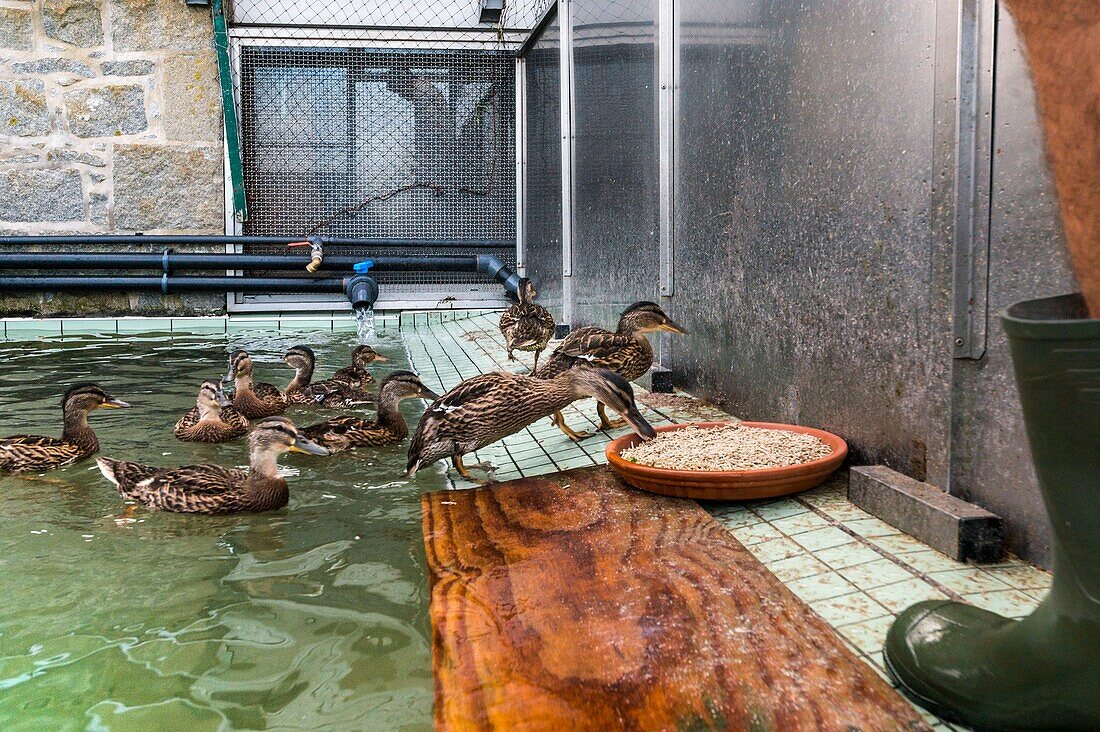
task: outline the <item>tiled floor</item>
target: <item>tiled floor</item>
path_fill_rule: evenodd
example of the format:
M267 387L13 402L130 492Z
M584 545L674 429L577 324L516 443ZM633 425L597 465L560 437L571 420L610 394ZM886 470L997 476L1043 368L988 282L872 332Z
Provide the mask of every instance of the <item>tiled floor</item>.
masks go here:
M1014 558L1000 564L977 566L956 562L854 506L846 499L847 474L839 474L826 485L791 498L747 503L715 503L704 506L743 544L783 582L834 627L856 653L885 677L881 652L886 632L898 612L923 599L957 599L1015 618L1030 613L1050 588L1050 575ZM412 362L427 385L436 390L447 390L465 378L494 369L525 370L521 364L507 362L495 313L465 314L402 314L400 322ZM605 462L602 450L610 438L601 432L575 445L546 420L476 454L477 460L493 463L497 480L504 480ZM643 407L643 414L654 424L729 416L713 408L697 403L689 408ZM593 401L587 400L566 410L566 417L575 428L593 429L598 422ZM921 710L936 730L953 728ZM448 474L456 488L469 486L452 472ZM639 400L644 403L648 394L636 388ZM531 355L519 354L528 364Z

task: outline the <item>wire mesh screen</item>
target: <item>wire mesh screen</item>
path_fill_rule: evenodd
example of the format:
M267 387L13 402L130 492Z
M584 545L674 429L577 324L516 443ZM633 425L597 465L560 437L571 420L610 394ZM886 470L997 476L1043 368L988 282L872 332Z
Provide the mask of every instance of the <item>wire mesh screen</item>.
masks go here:
M250 214L243 230L253 235L323 235L352 238L397 238L423 241L415 253L445 253L431 246L433 240L475 240L498 243L460 251L489 252L514 260L515 214L515 67L512 53L486 50L426 50L244 46L240 58L241 117L245 182ZM393 283L447 284L482 281L478 276L440 273L411 273L379 276Z
M338 2L311 0L234 0L230 19L237 25L362 28L419 29L435 29L484 31L487 24L481 21L480 4L477 0L361 0ZM502 17L495 25L507 29L530 30L556 0L507 0Z

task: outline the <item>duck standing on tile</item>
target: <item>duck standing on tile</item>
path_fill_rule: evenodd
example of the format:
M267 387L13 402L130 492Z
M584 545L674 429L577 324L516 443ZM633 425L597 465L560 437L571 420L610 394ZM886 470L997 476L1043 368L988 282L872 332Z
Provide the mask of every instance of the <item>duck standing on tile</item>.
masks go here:
M510 307L501 314L499 328L505 339L509 361L515 361L513 350L535 353L534 362L531 372L537 371L539 357L553 336L555 329L555 321L548 309L534 302L537 292L532 282L526 278L522 278L517 289L518 303Z
M350 366L337 370L329 380L357 389L365 389L374 384L376 380L372 374L365 369L373 362L386 363L390 360L378 353L370 345L359 345L352 353Z
M235 390L232 401L232 406L247 419L259 419L280 414L287 408L288 402L287 396L274 385L253 381L253 363L246 351L238 349L232 352L229 358L229 371L223 381L235 381Z
M241 413L231 406L232 402L226 397L220 384L214 380L208 380L202 383L198 394L196 406L191 408L175 425L174 434L181 441L209 443L220 443L236 439L245 435L249 429L249 422Z
M289 451L318 455L328 455L328 450L301 436L292 422L284 417L271 417L258 422L249 437L250 468L246 471L209 464L166 468L102 457L97 459L98 466L105 477L116 486L123 499L137 502L153 509L176 512L210 514L270 511L286 506L289 498L288 482L277 473L277 456Z
M100 442L88 423L88 413L98 409L112 409L129 407L129 403L110 397L99 385L92 383L77 383L68 388L61 401L64 424L61 438L30 435L17 435L0 439L0 473L15 473L29 471L44 471L60 467L97 452Z
M553 378L541 379L526 375L501 372L484 374L465 380L431 405L421 419L411 441L407 466L408 474L413 475L419 468L449 457L454 467L464 479L473 481L462 459L464 454L477 450L510 435L584 397L594 397L619 412L639 435L648 440L657 434L637 409L630 383L612 371L579 366L564 371Z
M373 403L375 399L374 394L333 379L316 382L311 382L316 364L315 354L307 345L297 345L288 350L284 357L285 362L297 371L285 391L289 403L332 408L349 408Z
M617 330L612 332L596 327L585 327L575 330L556 348L542 368L534 374L537 378L552 379L579 364L611 370L629 381L639 378L649 371L653 362L653 349L646 336L649 332L662 331L685 334L685 330L673 321L655 302L642 301L633 304L624 310L620 317ZM563 415L558 411L553 416L553 422L571 439L579 441L592 433L573 431L565 422ZM601 429L612 429L625 425L622 421L613 422L608 419L603 402L597 405Z
M427 388L414 373L406 371L397 371L388 375L382 382L379 389L377 419L373 421L364 420L353 416L342 416L302 428L301 434L334 452L356 447L394 445L401 443L408 435L408 427L399 410L400 403L406 399L415 398L438 400L439 396Z

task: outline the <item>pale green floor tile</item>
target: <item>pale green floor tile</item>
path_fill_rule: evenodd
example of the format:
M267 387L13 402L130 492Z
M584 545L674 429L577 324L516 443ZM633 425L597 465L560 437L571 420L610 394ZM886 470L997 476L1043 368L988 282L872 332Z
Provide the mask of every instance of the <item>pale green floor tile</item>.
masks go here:
M709 510L715 518L725 526L732 528L757 524L762 522L761 518L744 507L738 506L722 506L720 507L713 507Z
M987 566L982 569L1012 587L1022 590L1046 590L1051 586L1052 578L1050 574L1029 565L1020 563L1007 566Z
M899 566L892 561L884 559L879 560L839 570L840 574L860 588L868 589L903 581L913 578L912 573Z
M772 525L783 533L792 536L797 534L832 526L827 520L812 512L807 511L793 515L790 515L770 521Z
M945 594L923 580L914 578L909 580L866 590L867 594L893 612L898 613L915 603L924 600L948 599Z
M767 564L768 569L783 582L787 582L824 573L830 571L828 566L807 554L800 554Z
M922 573L930 573L965 568L969 565L954 560L934 550L924 550L897 555L899 559L907 565Z
M8 320L5 324L6 337L10 340L17 340L47 336L60 336L62 332L61 319L28 319L26 320Z
M765 523L759 523L757 524L740 527L730 527L731 533L743 544L747 546L765 541L782 537L782 534L769 524Z
M791 535L792 540L811 551L825 550L848 544L854 543L855 539L840 529L830 526Z
M978 607L1009 617L1022 617L1031 613L1038 605L1040 601L1018 590L1013 589L1000 591L989 591L967 594L963 594L963 600Z
M791 590L802 599L811 603L818 600L823 600L854 592L857 588L837 573L833 572L824 573L786 583Z
M900 533L896 528L876 518L870 518L851 521L843 521L845 526L861 536L869 538L896 535Z
M115 334L117 330L117 320L113 318L74 318L62 320L61 325L62 335L99 334Z
M815 556L836 570L868 563L882 559L882 555L869 547L859 544L847 544L815 552Z
M747 546L748 550L759 560L766 565L792 557L805 555L805 550L790 539L785 537L781 537L753 544ZM734 535L736 539L736 531L731 531Z
M929 578L961 594L967 594L985 592L994 592L1009 589L1008 585L976 567L965 567L967 568L930 573Z
M886 536L870 537L869 542L890 553L897 555L914 552L926 551L929 548L925 544L907 535L902 534L898 534L893 536Z
M834 627L852 622L863 622L890 615L889 611L879 603L861 591L810 602L810 606L815 612Z
M849 623L842 623L838 625L838 631L858 648L864 654L877 654L882 650L887 632L894 621L895 616L884 610L884 615L872 619Z
M752 506L751 510L763 519L773 522L773 525L778 519L783 519L802 514L808 514L810 510L793 499L774 503Z

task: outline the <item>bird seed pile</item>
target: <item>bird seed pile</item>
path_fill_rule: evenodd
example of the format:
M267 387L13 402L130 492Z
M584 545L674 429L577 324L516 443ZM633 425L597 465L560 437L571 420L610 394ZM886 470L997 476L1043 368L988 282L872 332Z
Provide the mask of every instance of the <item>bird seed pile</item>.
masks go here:
M762 469L795 465L826 457L833 449L814 436L781 430L732 425L711 428L688 428L660 433L653 439L622 451L622 457L631 462L661 468L683 470L723 471Z

